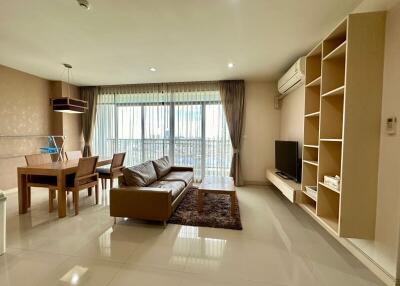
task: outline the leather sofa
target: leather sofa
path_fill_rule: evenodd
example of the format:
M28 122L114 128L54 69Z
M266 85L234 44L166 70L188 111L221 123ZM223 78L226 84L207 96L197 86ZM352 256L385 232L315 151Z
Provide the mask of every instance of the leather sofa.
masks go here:
M119 187L110 189L110 215L114 217L116 222L116 217L125 217L144 220L161 221L165 226L167 221L182 200L186 193L191 187L193 183L193 168L189 167L183 167L171 166L169 159L166 155L165 157L154 161L150 161L128 168L123 169L123 176L119 177Z

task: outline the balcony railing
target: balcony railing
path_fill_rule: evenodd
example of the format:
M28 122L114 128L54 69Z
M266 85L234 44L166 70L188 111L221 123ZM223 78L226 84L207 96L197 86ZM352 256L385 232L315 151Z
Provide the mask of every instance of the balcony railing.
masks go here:
M199 179L207 175L227 176L229 173L232 155L232 150L230 140L200 139L183 139L179 138L171 139L110 139L99 142L94 142L93 148L95 153L100 155L109 157L116 152L126 152L125 166L130 166L138 164L145 161L159 158L165 155L169 155L175 165L180 166L190 166L194 167L195 174L195 178Z

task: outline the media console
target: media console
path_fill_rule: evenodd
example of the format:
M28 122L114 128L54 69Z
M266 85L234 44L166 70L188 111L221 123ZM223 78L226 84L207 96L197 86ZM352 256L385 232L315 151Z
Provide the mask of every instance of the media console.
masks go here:
M280 176L276 174L277 170L273 168L271 168L266 170L266 178L281 191L283 195L289 199L292 203L294 203L296 199L296 191L300 192L301 190L301 184L297 183L294 181L289 179L285 179Z

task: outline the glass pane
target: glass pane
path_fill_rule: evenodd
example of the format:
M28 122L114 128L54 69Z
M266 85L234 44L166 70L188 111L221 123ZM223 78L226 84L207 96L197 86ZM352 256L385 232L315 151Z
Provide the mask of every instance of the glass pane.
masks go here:
M228 176L229 174L232 155L232 148L223 108L221 104L214 104L210 105L206 105L205 116L205 176Z
M191 105L175 105L175 127L174 131L175 135L174 140L174 164L180 166L193 166L194 168L196 178L201 178L202 138L202 106L197 104Z
M170 133L170 106L160 105L155 105L153 106L144 106L144 157L143 161L152 160L157 159L165 155L169 155Z
M115 148L115 118L114 113L115 109L114 105L110 104L99 104L97 107L96 125L93 136L92 145L93 149L93 153L102 157L109 158L113 155Z
M117 108L118 126L117 124L118 136L118 143L116 151L119 152L126 152L125 163L126 166L131 166L142 162L142 147L141 140L142 136L141 113L141 106L118 106Z

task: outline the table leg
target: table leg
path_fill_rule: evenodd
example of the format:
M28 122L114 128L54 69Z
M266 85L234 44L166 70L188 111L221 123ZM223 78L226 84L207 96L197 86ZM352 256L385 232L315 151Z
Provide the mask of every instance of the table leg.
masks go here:
M63 175L58 175L57 177L58 187L57 192L58 190L58 212L59 218L62 218L66 216L66 192L64 188L65 188L65 176Z
M232 193L230 194L231 204L231 216L234 216L236 212L236 193Z
M200 190L198 190L198 212L202 212L203 211L204 197L204 193Z
M27 176L24 174L18 174L18 195L19 209L19 213L22 214L27 213L28 198L27 181Z

